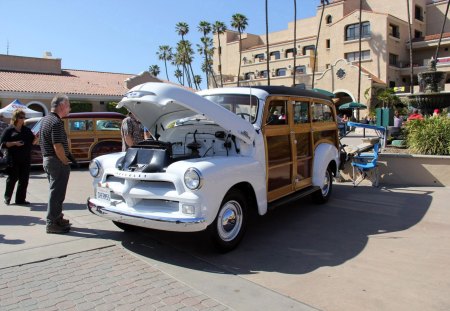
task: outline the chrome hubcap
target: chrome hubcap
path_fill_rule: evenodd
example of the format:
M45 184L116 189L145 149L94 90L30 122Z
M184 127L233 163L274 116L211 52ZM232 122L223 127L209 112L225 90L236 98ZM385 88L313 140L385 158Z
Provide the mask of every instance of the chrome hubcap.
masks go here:
M217 227L219 235L223 241L230 241L234 239L239 233L241 229L242 225L242 208L240 204L236 201L232 200L227 202L221 209L218 218Z
M326 197L329 191L330 187L331 176L330 175L329 170L326 170L323 182L322 190L322 194L325 198Z

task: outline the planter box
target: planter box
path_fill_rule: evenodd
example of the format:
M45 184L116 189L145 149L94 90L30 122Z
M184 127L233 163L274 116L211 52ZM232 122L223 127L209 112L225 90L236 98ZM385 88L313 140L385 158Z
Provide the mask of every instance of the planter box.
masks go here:
M379 158L380 185L427 186L435 186L450 187L450 156L440 156L418 155L404 154L380 153ZM351 163L349 160L341 173L341 180L346 181L351 181L352 170Z

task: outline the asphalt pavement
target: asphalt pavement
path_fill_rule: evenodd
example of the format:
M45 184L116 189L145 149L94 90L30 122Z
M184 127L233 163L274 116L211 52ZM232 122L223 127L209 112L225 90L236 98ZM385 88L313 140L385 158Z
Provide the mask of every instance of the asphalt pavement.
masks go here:
M251 222L242 243L235 251L225 254L216 254L203 233L182 234L141 229L134 233L124 233L110 222L89 213L85 207L86 198L93 193L87 168L71 171L64 213L73 223L73 230L68 235L50 235L45 233L45 213L48 193L46 175L40 170L33 170L27 196L32 206L0 205L0 310L264 310L450 310L450 270L447 265L450 260L450 229L449 188L383 187L375 188L366 183L354 188L350 183L334 183L332 199L325 205L316 206L307 198L276 209L267 215ZM4 190L5 178L0 178L0 188Z

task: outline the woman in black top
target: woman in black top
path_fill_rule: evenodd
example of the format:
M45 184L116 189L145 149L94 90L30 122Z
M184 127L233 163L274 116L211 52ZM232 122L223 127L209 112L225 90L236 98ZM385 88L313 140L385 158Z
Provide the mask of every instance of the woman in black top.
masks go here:
M5 204L9 205L12 197L16 182L18 181L18 185L15 199L15 203L19 205L28 205L31 203L26 200L26 194L28 185L31 159L31 151L32 145L37 143L37 139L29 128L24 125L25 115L24 110L18 109L13 112L10 126L4 130L0 141L3 147L8 149L9 166L6 171L8 175L4 197Z

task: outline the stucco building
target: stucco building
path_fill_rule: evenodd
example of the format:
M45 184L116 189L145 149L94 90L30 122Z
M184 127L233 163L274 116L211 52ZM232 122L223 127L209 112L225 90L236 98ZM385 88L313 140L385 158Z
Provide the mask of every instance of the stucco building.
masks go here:
M361 83L360 92L358 97L359 53L359 0L334 0L325 6L318 44L314 87L331 91L340 99L336 105L359 99L362 103L371 104L373 95L377 88L395 87L398 92L410 93L410 85L408 12L406 1L378 0L363 0L362 14L361 71ZM297 37L294 47L294 22L290 22L286 30L269 33L269 56L266 52L266 36L246 33L242 34L242 60L240 85L266 85L269 73L271 85L302 85L309 89L312 85L314 53L322 7L318 6L316 15L305 19L297 20ZM418 93L417 73L425 71L429 61L435 53L448 1L410 0L409 11L411 15L413 45L414 91ZM214 71L220 83L219 68L224 76L224 86L236 86L239 61L239 34L234 31L228 31L220 37L220 50L218 41L215 37ZM450 73L450 22L446 22L436 69ZM450 74L448 74L444 91L450 92ZM270 72L267 72L267 60L269 60ZM293 75L296 69L294 84ZM294 56L296 64L294 69Z
M68 95L72 103L82 103L92 111L106 111L106 103L111 102L119 102L127 91L134 86L146 82L162 82L145 71L138 75L84 70L66 69L61 69L61 59L51 57L48 53L42 58L17 56L0 54L0 108L6 106L16 99L30 108L42 112L45 116L50 110L50 103L55 94L64 93Z

